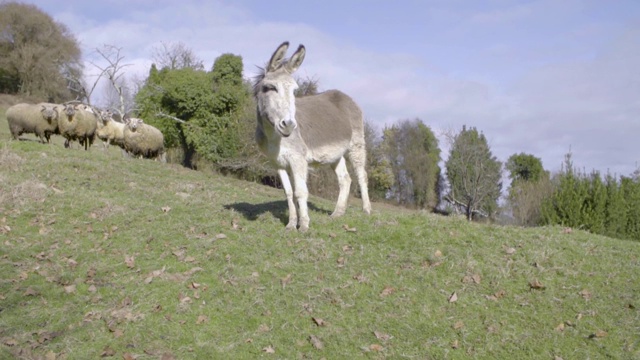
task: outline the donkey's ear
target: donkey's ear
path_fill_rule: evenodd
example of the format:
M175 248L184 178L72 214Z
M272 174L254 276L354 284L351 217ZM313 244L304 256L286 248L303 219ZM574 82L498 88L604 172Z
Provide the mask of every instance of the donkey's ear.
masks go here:
M294 72L299 68L303 61L305 57L306 51L304 45L300 45L296 51L291 57L289 61L287 63L287 70L290 74Z
M279 46L273 54L267 66L267 72L275 71L281 64L284 58L289 46L289 42L285 41Z

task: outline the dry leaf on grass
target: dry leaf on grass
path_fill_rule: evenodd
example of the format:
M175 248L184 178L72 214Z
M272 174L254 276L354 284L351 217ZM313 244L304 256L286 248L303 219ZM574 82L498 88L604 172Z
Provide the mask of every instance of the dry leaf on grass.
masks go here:
M374 334L377 339L385 342L391 339L393 337L388 334L383 333L376 331L374 331Z
M4 339L2 343L7 346L13 347L11 346L16 346L18 345L18 341L12 338L8 338L10 339Z
M64 286L64 289L65 293L70 294L71 294L76 292L76 285L71 284L73 285Z
M133 269L135 266L135 257L133 256L129 256L125 255L125 264L128 268Z
M540 282L536 279L535 280L529 283L529 285L530 289L541 290L545 289L545 286Z
M464 324L463 321L460 320L458 321L457 322L452 325L454 326L452 326L454 330L458 330L464 328Z
M455 340L451 343L451 348L454 349L458 349L459 347L459 342L457 339Z
M345 224L344 223L343 228L344 230L348 232L357 232L357 229L355 228L349 227L349 225Z
M456 302L458 299L457 293L455 292L453 292L448 299L448 302L451 303Z
M273 354L275 353L275 349L270 345L264 348L263 349L264 352L268 353Z
M373 344L371 345L370 345L369 349L373 351L380 352L384 350L383 346L382 346L378 344Z
M586 300L587 300L591 299L592 295L591 292L586 289L583 289L579 294Z
M596 338L603 338L607 336L608 334L606 331L600 330L595 333L589 335L590 340L591 339Z
M381 297L385 297L390 295L394 293L396 290L396 289L390 286L385 286L385 287L380 294Z
M196 321L196 324L202 324L208 322L208 317L204 315L199 315Z
M162 212L167 213L171 210L171 207L167 206L163 206L165 207L161 207Z
M116 354L115 350L114 350L108 346L104 348L100 356L103 357L111 357L115 355Z
M291 284L292 279L292 275L290 274L286 274L288 275L281 279L281 284L283 288L284 289L290 282Z
M314 348L319 350L323 349L324 346L322 342L319 338L314 335L310 335L309 340Z
M39 292L31 287L28 287L24 293L24 296L36 296L40 294Z
M319 318L312 317L312 321L318 326L323 327L321 326L326 326L327 324L323 319Z

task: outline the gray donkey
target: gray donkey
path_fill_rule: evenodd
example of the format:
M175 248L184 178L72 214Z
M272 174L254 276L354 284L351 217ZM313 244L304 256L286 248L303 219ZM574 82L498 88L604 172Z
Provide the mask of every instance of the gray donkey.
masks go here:
M330 164L339 179L339 195L335 209L331 216L336 217L343 215L346 209L351 182L351 178L347 170L345 158L349 160L355 170L362 197L363 210L369 215L371 207L368 195L363 115L357 104L347 95L337 90L330 90L316 95L297 98L293 95L298 86L292 75L301 65L305 56L306 49L302 44L288 60L284 59L289 46L289 42L284 42L276 49L267 65L256 78L254 85L254 93L257 103L257 117L256 140L261 150L276 166L287 198L289 213L288 229L295 229L298 225L301 232L309 229L307 174L309 165Z

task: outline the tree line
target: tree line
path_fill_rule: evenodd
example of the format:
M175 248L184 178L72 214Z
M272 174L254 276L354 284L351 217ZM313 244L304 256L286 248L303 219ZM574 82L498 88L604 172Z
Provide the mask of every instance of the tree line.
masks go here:
M608 174L604 179L596 172L588 175L576 171L568 158L562 171L552 175L543 169L540 159L530 154L513 154L504 164L493 155L485 135L474 127L467 127L445 134L450 149L444 164L438 137L422 118L400 120L379 130L369 121L365 121L370 196L373 201L384 201L407 207L463 214L467 219L508 217L514 224L528 226L559 224L610 236L640 240L640 180L638 175L617 178ZM112 46L97 51L109 65L98 68L117 96L108 106L119 107L121 113L131 111L163 132L169 160L196 169L209 168L222 173L279 187L277 175L254 144L255 106L251 79L244 79L242 56L226 53L216 58L211 69L205 69L204 63L183 43L164 44L154 49L153 62L146 79L141 79L133 86L126 86L122 49ZM55 102L76 99L90 103L97 82L90 86L83 79L82 54L74 37L66 27L32 5L9 2L0 6L0 91ZM329 198L337 196L337 183L331 169L320 168L309 174L309 188L312 193ZM309 96L319 92L319 80L300 78L296 96ZM504 171L508 171L511 182L503 205L499 201L503 188L502 177Z

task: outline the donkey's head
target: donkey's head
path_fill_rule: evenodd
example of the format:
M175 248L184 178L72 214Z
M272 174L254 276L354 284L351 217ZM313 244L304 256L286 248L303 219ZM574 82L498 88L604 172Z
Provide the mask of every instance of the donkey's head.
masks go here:
M284 59L286 53L289 46L289 42L283 42L276 50L273 54L263 73L257 77L254 87L254 94L256 98L258 111L258 116L268 121L278 134L287 138L296 129L297 125L295 117L296 112L294 91L298 88L297 82L292 75L299 67L303 62L305 55L305 47L301 44L294 54L287 60Z

